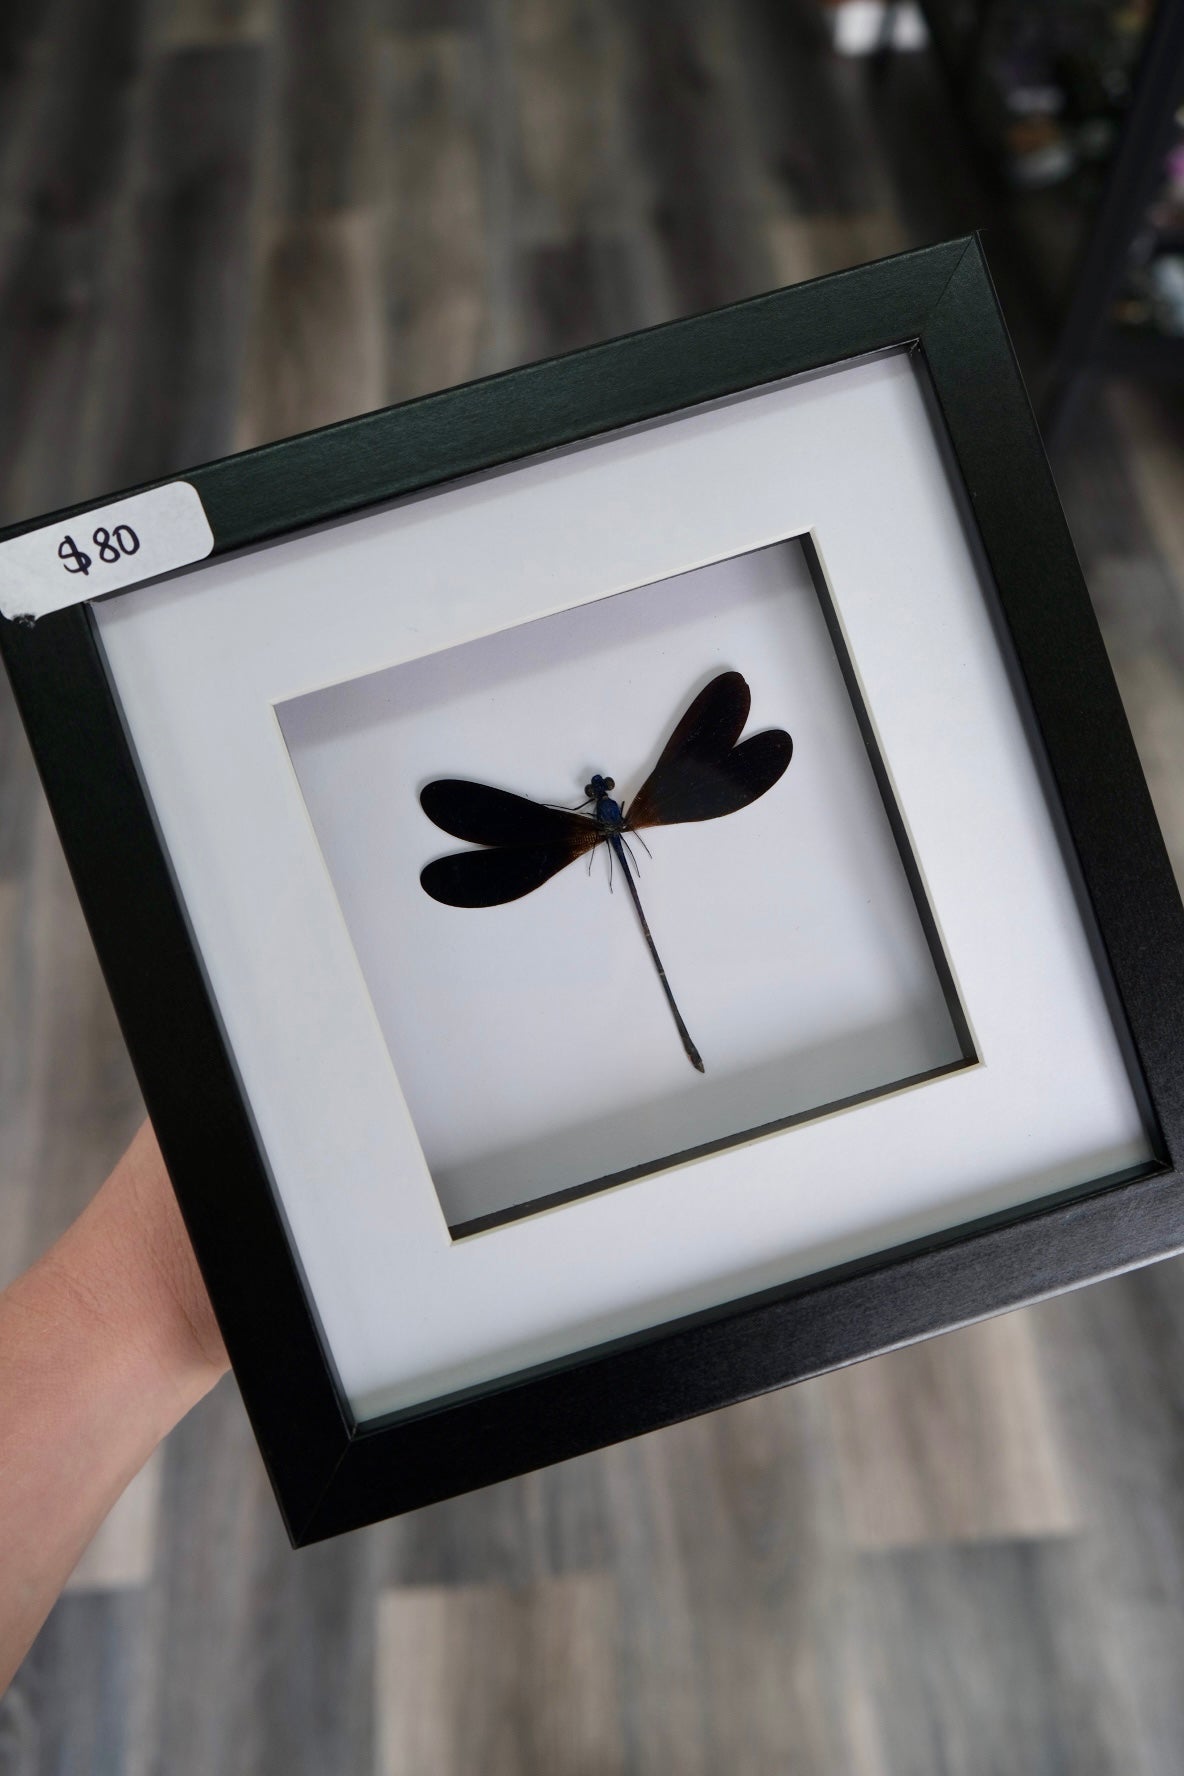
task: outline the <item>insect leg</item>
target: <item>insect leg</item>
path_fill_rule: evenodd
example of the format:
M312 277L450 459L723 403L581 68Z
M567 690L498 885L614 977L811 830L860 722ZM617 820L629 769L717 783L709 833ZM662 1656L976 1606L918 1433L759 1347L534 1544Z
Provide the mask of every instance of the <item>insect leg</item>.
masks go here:
M603 839L603 834L593 842L589 849L587 872L590 878L591 876L596 849ZM610 876L610 889L611 887L611 855L609 860Z

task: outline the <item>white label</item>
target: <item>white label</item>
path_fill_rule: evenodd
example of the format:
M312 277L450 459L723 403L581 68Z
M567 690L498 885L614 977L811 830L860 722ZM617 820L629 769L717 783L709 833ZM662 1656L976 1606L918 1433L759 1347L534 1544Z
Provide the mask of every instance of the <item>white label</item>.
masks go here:
M210 555L215 541L196 487L180 480L92 510L0 544L0 613L10 619L36 620L49 613L182 567Z

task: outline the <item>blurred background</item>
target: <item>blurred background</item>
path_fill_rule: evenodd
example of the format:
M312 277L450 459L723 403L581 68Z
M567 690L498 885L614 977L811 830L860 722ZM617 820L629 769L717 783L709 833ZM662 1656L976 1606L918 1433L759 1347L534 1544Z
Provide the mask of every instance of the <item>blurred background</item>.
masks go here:
M5 0L0 9L0 520L7 522L459 380L981 226L1174 861L1184 869L1184 185L1184 5L1168 0L931 0L920 9L861 0ZM289 1550L232 1381L224 1382L147 1466L84 1559L0 1708L0 1772L156 1776L516 1775L1170 1776L1184 1771L1184 1271L1176 1261L296 1555ZM0 1282L44 1250L95 1188L142 1114L132 1076L5 683L0 688Z

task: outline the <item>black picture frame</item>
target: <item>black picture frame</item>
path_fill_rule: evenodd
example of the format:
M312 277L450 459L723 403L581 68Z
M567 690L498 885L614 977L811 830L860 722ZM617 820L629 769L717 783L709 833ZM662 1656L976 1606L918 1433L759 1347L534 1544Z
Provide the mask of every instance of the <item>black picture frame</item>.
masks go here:
M677 1321L376 1422L355 1423L334 1372L284 1229L239 1081L121 720L88 604L76 604L30 623L0 619L0 646L88 923L292 1544L298 1546L591 1450L1168 1254L1184 1246L1184 914L1116 686L977 238L912 252L472 383L191 470L214 534L214 558L340 518L364 507L869 352L905 345L920 358L952 479L994 590L995 618L1122 1028L1155 1150L1148 1165ZM92 501L6 530L0 541L94 508Z

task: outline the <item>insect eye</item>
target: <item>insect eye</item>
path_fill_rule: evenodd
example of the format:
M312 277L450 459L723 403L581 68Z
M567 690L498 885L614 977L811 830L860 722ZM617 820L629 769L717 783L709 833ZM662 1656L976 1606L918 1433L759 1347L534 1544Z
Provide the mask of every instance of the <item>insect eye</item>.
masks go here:
M604 789L611 792L615 786L615 779L608 777L603 780Z

